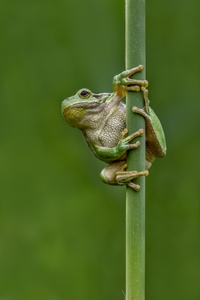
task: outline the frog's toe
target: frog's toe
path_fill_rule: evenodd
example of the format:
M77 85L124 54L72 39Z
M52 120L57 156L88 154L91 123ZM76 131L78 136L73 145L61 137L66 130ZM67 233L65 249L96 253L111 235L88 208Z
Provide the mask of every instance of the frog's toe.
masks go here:
M143 108L139 108L135 106L133 107L132 108L132 112L139 114L147 118L148 116L144 109Z
M124 88L128 91L132 91L139 92L140 91L140 87L137 85L133 85L131 86L127 86Z
M131 141L137 137L143 136L144 134L144 129L140 128L142 129L140 129L137 131L133 133L125 138L124 138L123 142L126 143L127 143Z
M137 67L132 68L129 70L127 70L128 77L129 76L130 76L136 73L144 70L144 66L140 64L141 65L135 66Z
M148 87L149 83L147 80L144 80L141 88L142 90L147 87Z
M138 185L132 182L130 182L126 185L129 187L135 190L135 191L139 191L140 189L140 185Z

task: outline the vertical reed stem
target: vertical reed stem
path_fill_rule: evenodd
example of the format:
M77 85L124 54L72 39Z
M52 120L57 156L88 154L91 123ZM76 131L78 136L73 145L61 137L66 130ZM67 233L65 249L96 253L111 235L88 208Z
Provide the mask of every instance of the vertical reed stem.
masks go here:
M145 177L141 177L134 181L142 187L138 193L127 186L126 197L126 300L145 300ZM126 55L126 69L129 69L141 64L145 66L145 0L125 0L126 8L125 24L126 32L125 31L126 47L125 51ZM132 112L131 108L134 106L143 107L143 98L141 92L128 92L126 100L127 114L127 126L129 133L134 132L141 128L145 129L145 123L142 117ZM145 168L145 138L143 137L137 139L141 142L140 148L130 151L127 160L128 166L128 170L132 170L143 171ZM143 71L134 75L134 78L141 79L145 79L145 71Z

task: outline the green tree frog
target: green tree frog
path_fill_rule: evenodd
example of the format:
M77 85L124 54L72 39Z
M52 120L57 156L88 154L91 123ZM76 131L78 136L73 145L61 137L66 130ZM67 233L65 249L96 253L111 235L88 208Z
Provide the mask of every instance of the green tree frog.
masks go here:
M148 175L148 170L156 157L161 157L166 155L166 145L165 136L159 119L149 105L148 92L147 87L149 83L145 80L137 80L130 77L134 74L143 70L143 66L140 65L136 67L125 71L114 77L113 82L114 93L104 93L96 94L85 88L79 90L75 95L65 99L62 103L61 111L65 119L70 126L78 128L82 131L84 137L88 145L96 157L108 164L102 171L100 175L103 182L114 185L125 185L137 191L141 188L133 182L136 177ZM144 134L144 130L140 129L136 132L129 135L126 126L126 105L121 101L125 96L127 91L142 92L144 100L144 108L132 107L133 114L134 113L139 114L145 118L146 130L146 165L145 170L141 172L133 171L127 171L126 157L129 150L139 147L140 143L139 141L132 143L131 142ZM133 123L134 121L134 114L133 115Z

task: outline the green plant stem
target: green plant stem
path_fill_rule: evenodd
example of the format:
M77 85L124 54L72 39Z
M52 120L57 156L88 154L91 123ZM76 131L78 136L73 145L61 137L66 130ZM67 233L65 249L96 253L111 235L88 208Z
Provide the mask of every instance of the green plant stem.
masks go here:
M134 181L134 182L140 185L141 189L137 192L127 187L126 194L126 300L145 300L145 177L141 177ZM125 0L126 8L126 22L125 26L126 30L125 34L126 42L126 69L129 69L141 64L145 66L145 0ZM134 132L141 128L145 129L145 123L142 117L132 112L131 108L134 106L143 107L143 98L141 92L128 92L126 100L127 122L127 126L129 133ZM143 171L145 168L145 136L137 139L141 142L140 148L130 151L127 160L128 166L128 170L132 170ZM145 71L143 71L134 75L134 78L141 79L145 79Z

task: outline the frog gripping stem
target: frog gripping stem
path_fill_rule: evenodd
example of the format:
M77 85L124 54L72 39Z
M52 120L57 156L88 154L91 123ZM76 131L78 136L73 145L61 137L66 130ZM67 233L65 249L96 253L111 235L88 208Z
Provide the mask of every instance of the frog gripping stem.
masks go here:
M140 189L140 185L133 183L132 180L137 178L141 176L148 176L149 173L148 170L146 170L141 172L133 171L125 171L117 172L116 180L119 185L121 185L125 184L132 189L138 192Z
M129 78L133 75L139 72L143 71L144 68L143 65L138 65L138 66L125 71L115 76L113 80L113 88L116 93L121 97L123 97L125 96L127 91L132 91L139 92L142 86L144 88L148 86L148 81L146 80L142 80Z

